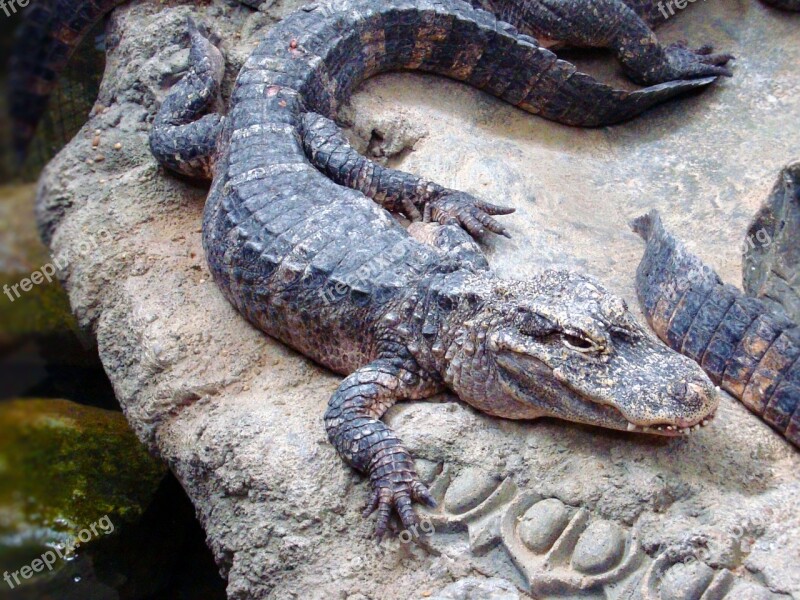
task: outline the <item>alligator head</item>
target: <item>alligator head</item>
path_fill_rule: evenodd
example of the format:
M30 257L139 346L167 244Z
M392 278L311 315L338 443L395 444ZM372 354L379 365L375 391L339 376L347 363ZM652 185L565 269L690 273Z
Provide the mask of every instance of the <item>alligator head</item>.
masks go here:
M562 271L547 271L530 281L505 281L478 275L463 282L461 290L473 299L470 307L453 310L457 326L450 322L447 355L443 367L445 380L462 399L485 412L508 418L528 419L547 416L609 428L673 436L684 434L709 422L719 404L715 387L697 364L675 352L652 336L631 314L624 301L586 277Z

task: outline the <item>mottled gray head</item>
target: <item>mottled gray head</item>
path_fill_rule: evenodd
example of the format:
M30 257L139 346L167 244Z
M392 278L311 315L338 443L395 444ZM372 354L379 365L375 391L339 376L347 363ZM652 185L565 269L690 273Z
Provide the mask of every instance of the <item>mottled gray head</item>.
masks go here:
M528 282L472 279L465 287L480 290L473 309L451 344L445 377L462 399L484 411L508 418L553 417L616 429L676 436L707 423L719 404L715 388L697 364L673 351L653 337L633 317L624 302L591 280L571 273L548 271Z

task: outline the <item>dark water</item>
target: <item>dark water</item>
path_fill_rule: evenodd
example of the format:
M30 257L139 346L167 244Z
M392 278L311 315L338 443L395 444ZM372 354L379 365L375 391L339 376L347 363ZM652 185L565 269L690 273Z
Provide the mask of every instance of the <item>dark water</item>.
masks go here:
M56 576L12 591L0 579L0 599L113 600L213 600L225 598L225 582L220 576L190 501L174 476L167 474L143 515L135 524L119 526L113 534L97 539L65 564ZM0 400L34 398L60 398L109 410L120 410L111 385L88 338L76 330L74 323L64 323L63 330L20 338L5 335L0 321ZM12 182L35 181L43 166L78 130L85 121L96 97L103 69L102 24L88 38L73 58L33 145L29 159L23 167L16 163L9 145L9 125L5 100L7 61L20 14L8 19L0 12L0 186ZM21 566L41 555L41 547L22 547L12 550L0 548L0 571ZM9 228L7 223L0 223L0 235ZM0 202L7 200L0 191ZM2 343L10 337L14 341Z
M167 474L141 519L133 525L121 526L111 535L99 539L65 566L53 581L22 591L10 591L0 581L0 598L15 600L40 599L135 600L213 600L225 598L225 582L219 575L211 552L205 544L205 535L196 518L193 507L174 475ZM64 331L56 337L26 340L18 346L0 355L0 401L15 398L64 398L80 403L111 410L120 410L109 381L94 350L87 347L86 340ZM64 365L59 358L69 355L72 365ZM20 557L16 564L30 564Z

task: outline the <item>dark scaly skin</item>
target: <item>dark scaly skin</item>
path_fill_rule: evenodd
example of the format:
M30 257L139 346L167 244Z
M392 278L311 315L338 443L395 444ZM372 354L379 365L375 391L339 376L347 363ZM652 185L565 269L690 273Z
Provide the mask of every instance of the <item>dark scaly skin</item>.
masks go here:
M647 243L645 254L637 271L637 290L646 318L659 337L673 348L697 361L713 381L738 399L796 446L800 443L800 328L782 313L776 312L762 300L746 296L733 286L724 284L713 270L687 251L683 244L666 231L657 213L653 212L634 221L633 228Z
M644 15L643 3L632 10L619 0L472 0L476 4L495 12L498 16L525 31L534 31L581 46L613 47L632 78L646 85L668 81L730 74L725 65L730 57L726 55L713 55L708 48L695 53L683 47L662 48L637 11ZM23 158L60 73L78 44L101 17L127 0L33 0L25 10L23 22L17 33L10 65L9 100L15 150ZM238 0L242 4L256 8L261 0ZM553 9L560 17L554 18Z
M150 144L157 158L174 169L176 149L182 174L214 174L203 223L203 242L212 276L229 301L255 326L346 378L331 398L324 420L330 442L349 464L369 475L373 492L367 512L378 510L376 533L382 535L394 510L407 528L417 522L412 503L434 501L415 473L412 456L380 417L397 401L427 398L448 388L473 406L490 414L517 420L549 416L611 428L676 436L707 422L718 405L713 386L699 367L654 339L632 317L624 302L584 276L549 271L530 281L502 281L493 274L479 248L466 231L504 231L492 217L509 211L408 174L375 165L352 151L331 120L359 82L379 72L398 69L426 70L464 81L538 114L567 123L591 124L630 117L657 100L698 83L671 84L629 95L599 84L487 14L457 0L352 0L308 8L286 18L269 32L240 71L226 117L218 122L218 149L204 162L191 152L193 143L207 135L196 97L210 98L219 80L208 81L219 59L219 51L190 24L193 45L189 75L172 90L155 122ZM382 206L418 219L406 231Z
M509 214L513 211L478 199L459 191L448 189L419 177L382 166L365 158L350 146L339 128L333 121L315 113L305 113L301 123L301 133L304 149L310 161L335 182L363 193L391 212L401 213L413 221L423 219L427 222L434 221L444 225L452 222L461 226L474 236L480 238L487 230L510 237L506 229L491 216Z
M661 46L652 28L665 21L657 7L658 2L635 2L619 0L469 0L477 7L486 9L525 32L546 39L584 47L607 48L613 51L628 76L638 84L649 85L667 81L715 76L731 76L732 72L726 65L734 57L729 54L714 54L711 45L692 50L683 43Z
M800 161L785 167L781 172L768 200L755 216L747 231L744 247L743 274L743 288L749 295L761 298L775 309L783 310L794 321L800 323L800 238L797 233L800 229Z

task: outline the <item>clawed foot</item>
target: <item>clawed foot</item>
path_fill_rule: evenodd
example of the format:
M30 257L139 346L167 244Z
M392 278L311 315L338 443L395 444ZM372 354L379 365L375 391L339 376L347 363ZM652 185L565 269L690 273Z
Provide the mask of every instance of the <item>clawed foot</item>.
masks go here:
M690 49L684 40L670 45L665 48L666 59L667 63L660 72L653 76L660 82L683 79L693 79L712 76L732 76L732 70L726 65L735 58L732 54L722 53L714 53L712 46L706 45L696 49Z
M511 238L506 228L493 218L493 216L513 213L515 209L496 205L483 201L463 192L453 192L442 196L426 205L423 220L427 222L435 221L443 225L448 224L457 224L476 238L482 237L486 230Z
M415 473L404 472L385 475L372 481L372 496L369 504L363 512L364 519L377 510L377 520L375 530L376 537L380 541L387 531L391 514L395 510L398 514L405 530L414 531L419 524L419 520L413 508L413 501L419 502L431 507L436 507L436 502L428 490Z

